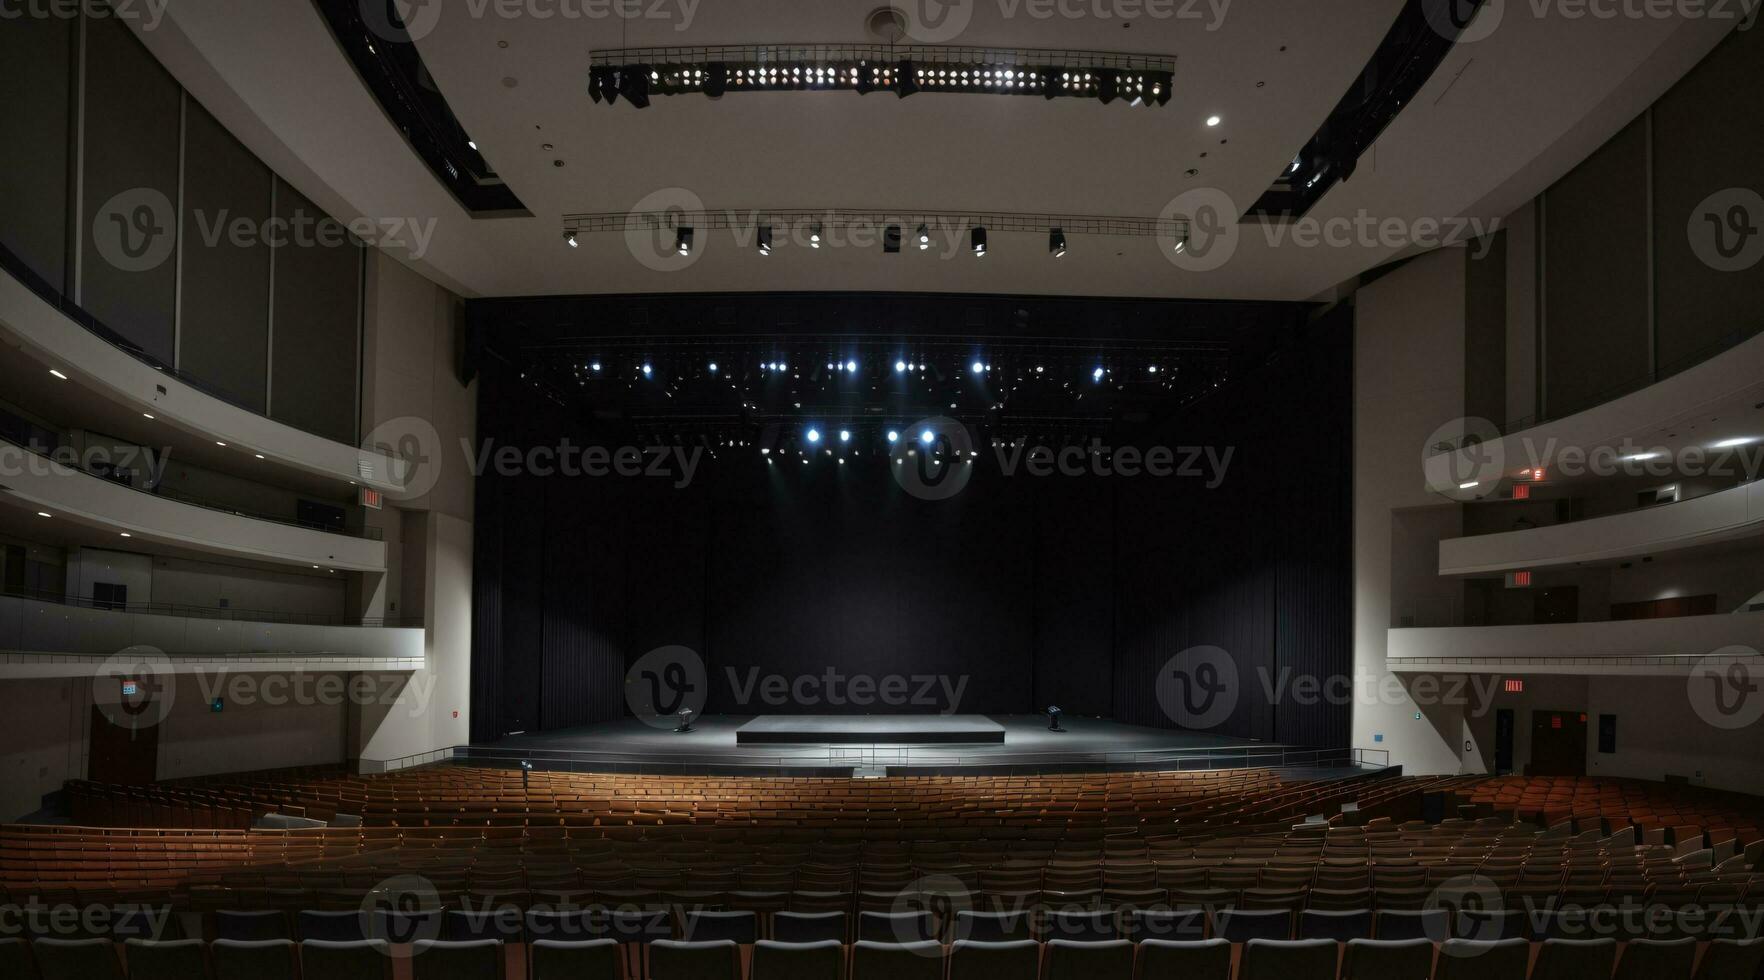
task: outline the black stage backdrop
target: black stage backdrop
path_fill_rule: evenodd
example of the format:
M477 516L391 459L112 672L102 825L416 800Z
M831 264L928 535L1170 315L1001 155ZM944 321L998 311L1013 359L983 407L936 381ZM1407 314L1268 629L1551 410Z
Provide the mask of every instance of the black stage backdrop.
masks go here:
M477 489L473 738L484 742L514 731L556 730L626 716L625 669L649 650L678 643L698 652L708 667L710 713L936 711L946 702L889 707L741 700L738 691L757 675L871 677L930 675L964 685L959 711L988 713L1033 712L1053 702L1074 713L1175 728L1155 697L1157 673L1174 655L1201 643L1224 648L1237 664L1244 694L1216 733L1296 744L1339 747L1349 741L1347 704L1301 703L1270 689L1294 678L1347 676L1351 665L1351 477L1345 464L1351 435L1351 311L1343 309L1310 325L1270 363L1238 379L1153 432L1122 440L1122 444L1231 447L1234 454L1221 487L1193 478L1008 477L983 457L968 488L948 501L922 501L899 488L882 460L765 465L753 449L704 461L691 485L677 489L667 478L480 476ZM554 445L562 434L584 443L575 416L537 396L509 366L481 365L480 436L504 444Z

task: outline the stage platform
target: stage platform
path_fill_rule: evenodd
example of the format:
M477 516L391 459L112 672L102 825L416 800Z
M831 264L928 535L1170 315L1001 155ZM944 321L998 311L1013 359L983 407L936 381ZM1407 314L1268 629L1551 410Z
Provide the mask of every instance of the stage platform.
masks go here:
M1006 731L1002 725L982 715L768 715L754 718L735 729L737 745L762 744L822 745L881 744L898 745L1004 743Z
M696 720L692 732L680 733L633 718L570 730L507 737L497 742L455 747L452 759L461 764L515 767L526 761L539 770L723 775L853 776L1191 770L1227 769L1278 766L1321 770L1360 766L1358 756L1350 749L1314 749L1066 716L1062 721L1065 732L1049 732L1045 715L962 716L997 726L999 741L971 743L918 743L900 741L899 730L925 722L947 726L948 716L875 716L879 729L873 739L855 742L823 738L810 742L752 744L739 734L759 717L712 715ZM790 731L801 727L806 716L762 716ZM847 732L866 715L837 719Z

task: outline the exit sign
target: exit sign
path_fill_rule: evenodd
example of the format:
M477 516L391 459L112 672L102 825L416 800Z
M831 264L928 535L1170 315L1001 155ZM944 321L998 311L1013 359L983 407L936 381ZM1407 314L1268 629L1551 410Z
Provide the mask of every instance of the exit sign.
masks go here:
M359 503L362 507L375 510L381 510L383 505L383 497L382 492L363 486L358 488L359 492Z
M1504 683L1504 691L1507 693L1523 693L1525 688L1523 679L1507 679Z
M1528 570L1526 571L1519 571L1509 572L1507 576L1507 588L1529 588L1532 584L1532 572Z

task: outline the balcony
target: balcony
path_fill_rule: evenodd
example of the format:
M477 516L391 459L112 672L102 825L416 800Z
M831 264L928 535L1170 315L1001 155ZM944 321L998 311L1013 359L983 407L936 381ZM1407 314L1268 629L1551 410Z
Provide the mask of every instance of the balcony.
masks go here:
M1596 675L1652 675L1685 676L1692 667L1710 655L1720 658L1713 663L1747 662L1754 672L1764 670L1764 613L1733 614L1623 621L1475 627L1395 628L1388 630L1388 666L1394 672L1463 673L1530 673Z
M0 679L87 676L108 657L130 647L145 646L162 651L174 672L232 671L397 672L423 667L425 635L423 629L398 626L326 624L317 617L300 617L312 622L265 622L244 618L252 613L149 605L111 609L87 600L65 601L26 596L0 595Z

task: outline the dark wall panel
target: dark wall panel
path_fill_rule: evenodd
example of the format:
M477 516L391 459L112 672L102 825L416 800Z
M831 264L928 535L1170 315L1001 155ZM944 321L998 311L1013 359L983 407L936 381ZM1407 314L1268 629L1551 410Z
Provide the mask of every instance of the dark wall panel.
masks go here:
M183 262L179 356L179 368L224 397L261 414L265 409L267 393L270 269L270 250L260 235L270 215L273 175L194 100L187 103Z
M269 413L272 418L316 434L347 443L355 442L357 426L357 388L360 360L359 322L362 249L339 225L287 184L277 181L276 216L289 231L284 242L275 243Z
M151 356L169 365L175 361L176 229L179 174L181 90L120 19L103 17L85 19L87 71L85 105L81 283L80 304L92 315Z
M1506 421L1507 293L1506 283L1507 231L1503 229L1484 241L1472 243L1466 250L1465 373L1465 415L1490 420L1501 426Z
M1756 259L1764 243L1756 233L1745 240L1728 225L1730 207L1747 191L1753 203L1764 190L1764 130L1736 108L1736 100L1764 90L1764 30L1736 30L1658 102L1653 110L1657 337L1661 373L1676 372L1764 326L1764 262ZM1713 212L1728 249L1739 251L1734 270L1725 268L1707 216ZM1764 209L1752 204L1749 224L1764 227Z
M1650 343L1648 331L1648 242L1645 120L1636 120L1545 194L1545 396L1548 415L1557 418L1601 402L1623 386L1644 383L1650 374Z
M67 215L71 208L69 187L72 66L77 20L65 17L21 17L8 20L0 32L0 91L9 95L0 100L0 196L0 243L23 260L24 264L56 290L67 290Z

